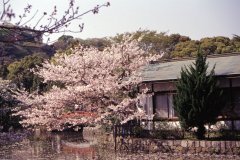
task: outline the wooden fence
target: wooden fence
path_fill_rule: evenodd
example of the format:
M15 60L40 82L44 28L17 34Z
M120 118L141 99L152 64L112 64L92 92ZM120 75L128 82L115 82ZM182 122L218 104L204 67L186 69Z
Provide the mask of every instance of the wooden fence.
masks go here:
M139 127L140 127L140 122L132 121L125 124L121 125L114 125L113 133L114 141L115 150L116 150L117 142L117 137L123 137L121 138L127 137L131 137L136 136L137 133L135 132L134 128Z

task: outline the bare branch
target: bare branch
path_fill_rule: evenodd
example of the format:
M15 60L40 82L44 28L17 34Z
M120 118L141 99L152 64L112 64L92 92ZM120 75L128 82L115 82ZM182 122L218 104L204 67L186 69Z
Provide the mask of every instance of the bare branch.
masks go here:
M10 0L5 1L7 0L2 0L3 8L2 15L1 13L0 21L1 21L7 18L10 20L14 17L15 17L15 14L13 12L13 10L12 10L10 5L9 4Z
M26 25L28 23L37 15L38 11L38 9L33 16L28 20L22 24L20 25L22 26Z
M72 21L80 19L83 16L89 13L97 14L98 13L100 8L110 6L110 3L108 2L104 4L100 5L98 5L92 9L86 11L82 13L79 13L79 7L74 5L75 4L74 0L70 0L69 2L69 6L61 17L62 18L56 18L57 16L58 11L57 10L57 6L54 6L52 13L48 15L47 12L43 12L43 15L38 19L36 24L32 27L30 27L29 23L37 16L38 12L38 10L36 11L32 17L24 22L23 23L23 19L26 19L27 15L31 11L32 5L28 5L24 9L23 15L19 15L19 20L14 27L14 25L7 25L4 23L5 19L9 19L11 22L11 18L15 17L15 14L11 8L10 4L9 4L11 0L2 0L3 7L3 11L0 16L0 22L2 22L0 25L0 30L4 29L6 31L15 31L13 36L12 34L13 39L10 38L9 42L20 41L23 37L20 36L22 31L23 32L31 32L39 36L42 36L46 34L69 32L75 33L80 32L83 30L84 25L83 23L79 24L79 30L77 31L73 31L69 29L67 29L71 24ZM43 19L47 19L49 21L45 24L43 23ZM4 38L1 38L0 42L4 42L9 40L8 39L1 40ZM20 32L18 33L15 32Z
M33 28L34 30L43 18L44 18L45 14L43 14L42 17L41 17Z

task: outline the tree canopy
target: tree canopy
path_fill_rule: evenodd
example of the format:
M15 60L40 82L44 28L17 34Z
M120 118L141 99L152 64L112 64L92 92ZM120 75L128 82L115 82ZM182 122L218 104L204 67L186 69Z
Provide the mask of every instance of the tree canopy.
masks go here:
M150 52L156 54L160 54L163 52L165 53L164 58L168 58L189 57L195 57L197 54L199 46L201 47L204 52L205 53L209 55L212 54L218 54L238 52L240 51L240 41L239 36L235 35L234 35L232 39L231 39L227 37L220 36L212 37L206 37L199 40L192 40L188 37L183 35L177 34L172 34L168 35L168 34L164 32L158 33L155 31L144 30L142 31L138 31L130 33L124 33L128 35L133 35L133 39L137 39L141 36L140 45L142 49L146 50L150 49ZM117 41L121 41L121 37L125 34L119 34L111 39Z
M74 127L75 126L85 124L93 124L100 121L104 123L109 122L106 117L115 115L114 116L118 121L123 123L134 118L144 115L144 111L137 106L138 99L143 95L137 93L136 90L137 84L141 82L141 79L139 69L150 61L159 58L159 56L148 54L138 46L138 40L133 40L127 35L122 42L113 44L103 50L99 50L98 48L78 46L73 49L71 54L66 54L62 53L56 54L53 58L54 60L45 62L36 72L37 75L44 79L44 82L54 81L64 84L63 87L53 86L53 88L47 92L40 95L21 94L18 98L23 101L27 109L20 111L18 114L26 118L21 122L26 126L37 125L43 125L51 130L56 129L60 130L70 124ZM75 111L92 112L97 113L98 118L86 117L77 117L63 118L68 113L74 112Z

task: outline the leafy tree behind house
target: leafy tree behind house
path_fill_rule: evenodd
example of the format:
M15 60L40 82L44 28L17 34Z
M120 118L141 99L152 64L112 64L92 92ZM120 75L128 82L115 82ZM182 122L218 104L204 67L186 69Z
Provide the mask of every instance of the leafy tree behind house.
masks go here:
M34 68L37 66L41 66L43 62L44 58L42 56L36 55L30 55L32 56L27 56L21 60L10 64L8 67L8 71L9 71L7 78L17 85L18 88L25 89L29 92L31 92L37 89L43 89L43 84L41 79L30 70Z
M174 49L171 53L171 56L174 57L184 57L188 56L189 57L196 56L198 47L199 45L197 41L191 40L192 41L188 41L177 43Z
M227 53L240 52L240 40L239 36L236 35L231 39L227 37L220 36L214 37L206 37L196 41L197 40L190 40L182 42L177 43L173 48L174 48L170 53L171 57L191 57L196 55L198 50L198 48L199 44L201 48L204 52L205 53L209 55L212 54L220 54Z
M209 72L207 71L208 65L206 62L206 57L202 53L198 52L197 57L195 63L187 68L182 68L181 72L181 76L177 84L177 94L174 100L174 108L179 115L180 123L184 130L189 130L195 127L197 128L196 135L198 139L203 139L205 134L206 129L205 129L204 125L208 124L212 124L216 122L216 120L220 113L224 105L221 103L221 99L222 91L218 88L216 80L214 76L214 68Z

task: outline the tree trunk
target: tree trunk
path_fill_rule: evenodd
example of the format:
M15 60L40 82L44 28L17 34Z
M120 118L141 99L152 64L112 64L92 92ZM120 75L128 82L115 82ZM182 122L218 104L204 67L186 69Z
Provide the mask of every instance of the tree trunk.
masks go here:
M204 126L205 125L199 125L197 130L196 135L197 139L205 139L205 136L206 130Z

